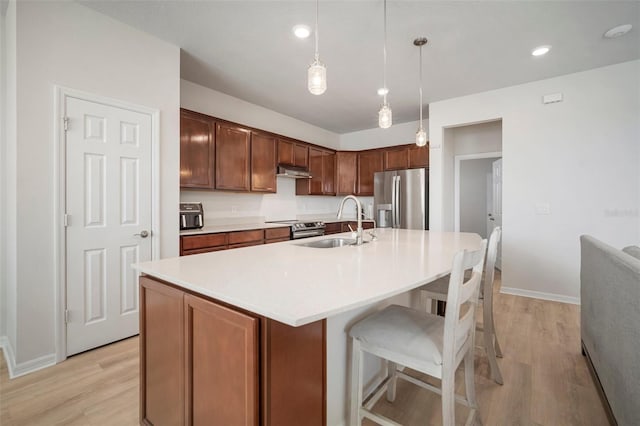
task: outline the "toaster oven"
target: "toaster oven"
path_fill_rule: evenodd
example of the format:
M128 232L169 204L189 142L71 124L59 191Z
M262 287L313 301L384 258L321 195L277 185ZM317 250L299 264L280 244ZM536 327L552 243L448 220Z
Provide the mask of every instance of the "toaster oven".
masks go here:
M203 210L202 203L180 203L180 230L197 229L204 227Z

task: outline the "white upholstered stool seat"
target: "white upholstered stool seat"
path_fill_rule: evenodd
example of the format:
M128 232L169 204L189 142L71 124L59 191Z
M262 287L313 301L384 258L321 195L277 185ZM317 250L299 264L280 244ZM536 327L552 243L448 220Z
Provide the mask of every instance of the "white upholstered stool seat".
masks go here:
M395 353L394 361L408 367L421 370L433 371L441 368L443 361L443 355L444 317L434 315L402 306L391 305L364 320L358 323L350 330L350 336L359 340L362 344L374 346L382 350L386 349ZM461 347L467 335L461 334L456 342L456 347Z

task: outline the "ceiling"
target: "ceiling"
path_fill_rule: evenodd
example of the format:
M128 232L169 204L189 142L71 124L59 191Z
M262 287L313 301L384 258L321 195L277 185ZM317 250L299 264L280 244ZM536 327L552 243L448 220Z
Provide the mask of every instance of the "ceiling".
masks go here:
M328 89L322 96L311 95L306 88L306 70L313 57L313 36L303 41L292 36L292 26L302 23L314 27L315 1L111 1L89 0L82 4L181 47L181 74L182 78L341 134L377 126L377 113L382 99L375 93L382 85L383 1L320 1L320 59L327 65ZM640 2L534 1L410 1L388 0L388 96L396 124L418 119L419 52L412 42L416 37L425 36L430 41L424 48L424 103L431 102L547 78L640 58ZM635 27L630 33L618 39L603 39L602 34L610 28L627 22ZM542 57L532 57L530 51L538 45L553 45L551 52Z

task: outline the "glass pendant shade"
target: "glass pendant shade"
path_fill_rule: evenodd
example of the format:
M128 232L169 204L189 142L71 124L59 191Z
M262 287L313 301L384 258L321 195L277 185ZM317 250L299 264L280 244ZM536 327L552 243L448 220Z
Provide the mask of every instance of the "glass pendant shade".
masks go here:
M316 60L308 67L308 88L309 92L315 95L321 95L327 90L326 68L324 65L317 60Z
M421 126L418 131L416 133L416 145L421 147L426 145L427 141L427 136L425 131Z
M388 105L384 104L379 111L379 118L378 116L379 122L378 120L379 127L385 129L391 127L392 123L392 111Z

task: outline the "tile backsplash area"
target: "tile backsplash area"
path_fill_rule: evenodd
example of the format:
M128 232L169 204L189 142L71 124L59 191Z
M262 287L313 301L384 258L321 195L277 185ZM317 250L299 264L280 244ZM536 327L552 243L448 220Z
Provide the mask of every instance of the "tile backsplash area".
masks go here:
M271 220L294 219L299 216L312 215L336 215L342 196L295 196L295 179L279 177L277 182L278 188L275 194L236 193L221 191L211 191L181 190L180 195L181 202L202 202L205 216L205 224L210 224L223 220L227 222L231 217L239 220L253 218L262 218L267 221ZM359 197L366 212L367 206L373 202L372 197ZM345 216L350 217L355 216L355 210L350 201L349 206L345 212Z

